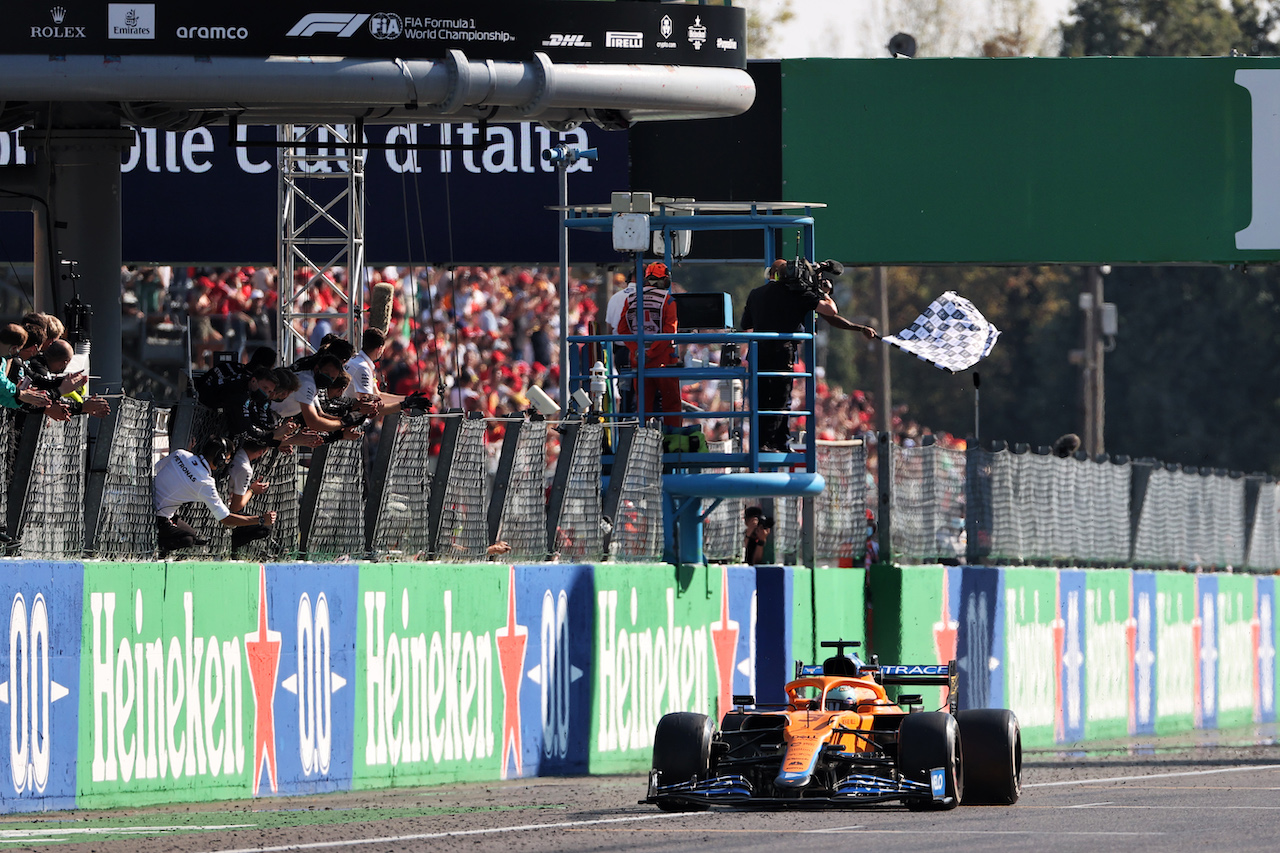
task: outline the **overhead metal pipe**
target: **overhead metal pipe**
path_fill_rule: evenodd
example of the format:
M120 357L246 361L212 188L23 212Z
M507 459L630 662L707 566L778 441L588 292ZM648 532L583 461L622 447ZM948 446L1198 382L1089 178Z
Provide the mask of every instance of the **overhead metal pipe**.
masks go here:
M73 55L53 60L43 55L0 55L0 101L145 103L150 110L170 109L228 115L239 115L242 121L269 122L304 109L314 121L363 115L367 123L390 123L488 116L491 121L586 120L602 111L617 111L628 121L725 117L743 113L754 103L755 87L748 73L741 69L635 65L556 65L540 52L529 62L470 60L460 51L452 50L440 60L376 60L314 57L214 58L123 56L105 62L99 57Z

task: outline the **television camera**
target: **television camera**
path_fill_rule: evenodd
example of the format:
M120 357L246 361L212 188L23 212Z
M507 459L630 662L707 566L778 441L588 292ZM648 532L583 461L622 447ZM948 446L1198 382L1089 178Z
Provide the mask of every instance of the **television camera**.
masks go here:
M832 280L843 274L843 265L833 260L827 260L816 264L802 257L797 257L792 261L788 261L778 274L778 280L794 292L809 292L820 298L831 294L832 288Z

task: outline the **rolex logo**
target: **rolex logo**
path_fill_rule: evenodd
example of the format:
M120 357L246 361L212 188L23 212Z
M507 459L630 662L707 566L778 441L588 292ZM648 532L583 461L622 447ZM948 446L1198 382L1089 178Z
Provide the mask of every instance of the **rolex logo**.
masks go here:
M73 25L69 26L63 25L67 12L66 8L60 5L49 8L49 12L54 25L35 25L30 28L30 36L34 39L65 39L69 38L80 39L86 38L86 27Z

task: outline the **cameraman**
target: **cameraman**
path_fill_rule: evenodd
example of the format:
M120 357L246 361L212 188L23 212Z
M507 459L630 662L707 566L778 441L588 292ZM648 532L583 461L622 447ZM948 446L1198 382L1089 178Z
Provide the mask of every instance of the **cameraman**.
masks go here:
M797 333L803 330L804 320L814 311L833 327L862 333L873 341L878 335L873 328L855 323L841 316L829 293L829 283L820 278L818 271L831 265L830 261L817 268L802 259L793 264L778 258L769 268L768 281L750 292L739 324L743 332ZM795 363L796 341L762 341L757 344L758 360L757 370L763 372L792 372ZM760 452L788 452L789 424L787 415L760 415L759 420L760 435L754 439ZM789 409L792 380L785 377L762 377L758 379L756 410L782 411ZM836 275L841 271L837 264L829 271Z

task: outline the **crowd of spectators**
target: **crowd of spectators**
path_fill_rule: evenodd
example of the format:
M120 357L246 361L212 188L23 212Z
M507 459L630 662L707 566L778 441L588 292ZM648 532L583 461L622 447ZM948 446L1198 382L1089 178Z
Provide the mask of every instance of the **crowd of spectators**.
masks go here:
M255 392L274 401L275 415L256 425L257 435L245 433L246 417L234 418L223 437L230 445L209 447L208 467L234 469L232 496L224 518L235 518L253 492L266 487L247 474L267 447L357 438L357 424L376 436L378 415L404 407L416 412L460 409L486 417L491 449L498 446L504 432L503 416L531 409L530 389L536 386L558 403L560 340L559 271L549 267L377 268L366 270L366 293L390 292L389 320L383 337L362 340L363 355L348 343L347 270L298 270L282 295L276 270L266 267L124 269L122 276L124 312L149 328L176 326L189 329L193 372L236 380L236 401L210 396L209 406L238 411ZM816 428L803 417L791 418L791 429L823 439L869 438L868 479L875 473L874 436L880 422L873 393L832 385L818 366ZM623 275L610 272L573 278L569 281L568 334L608 333L604 306L629 283ZM706 380L681 383L680 396L685 413L715 413L744 408L741 382ZM963 441L922 426L900 405L892 416L895 442L910 447L930 435L942 447L963 449ZM686 418L701 428L709 443L727 441L744 425L739 418ZM695 344L680 348L677 358L687 366L719 363L720 346ZM281 300L294 306L293 337L299 344L275 355ZM268 518L233 523L233 543L243 544L265 534ZM356 403L334 408L345 384L358 375L358 390L347 395ZM174 549L193 541L191 533L161 529ZM791 409L803 408L804 383L794 383ZM548 472L557 465L558 441L548 440ZM373 319L374 307L364 303L356 315L361 326ZM216 352L234 352L230 366L218 366ZM253 363L253 353L271 352L271 365ZM276 422L279 417L296 421L291 427Z
M395 395L428 394L438 408L461 408L493 419L530 408L529 389L537 385L558 403L560 375L559 270L552 267L371 268L365 276L369 290L383 282L391 285L393 297L385 351L378 365L382 389ZM231 350L244 361L256 346L275 345L281 296L273 267L186 268L144 267L123 271L124 311L152 326L189 321L193 367L201 371L211 366L214 352ZM310 269L297 270L289 295L298 313L323 316L294 320L297 337L315 349L327 334L347 336L346 270L335 268L318 273ZM873 393L831 385L817 368L818 438L845 439L876 431L879 422ZM603 304L628 283L622 274L613 272L569 279L569 334L606 333ZM741 405L742 391L723 381L683 382L680 393L686 411L723 412ZM910 447L932 431L911 418L905 406L897 406L893 415L894 440ZM736 424L732 419L699 418L708 442L729 439ZM680 354L685 364L717 364L719 346L689 345ZM933 436L943 446L963 448L963 441L943 432ZM804 383L795 383L793 408L801 408ZM307 353L301 346L280 359L287 364ZM503 425L491 421L490 438L500 439ZM802 418L794 418L793 430L808 429Z

